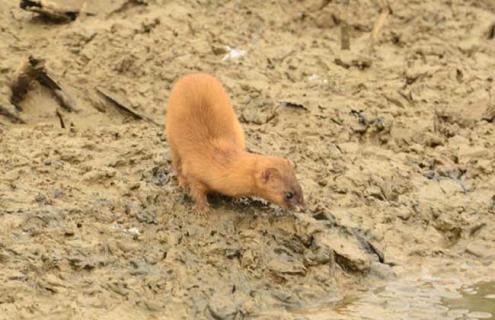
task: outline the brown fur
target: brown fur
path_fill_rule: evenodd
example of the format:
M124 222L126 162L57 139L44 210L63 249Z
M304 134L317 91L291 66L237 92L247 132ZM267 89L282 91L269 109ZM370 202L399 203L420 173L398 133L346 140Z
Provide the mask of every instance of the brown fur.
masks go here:
M303 192L296 178L293 164L287 159L256 154L246 151L244 134L230 101L221 83L211 75L200 73L185 75L176 82L170 94L166 118L166 133L171 152L173 166L180 186L188 189L195 202L197 212L205 213L208 208L206 193L215 192L234 197L247 196L258 196L286 208L300 207L304 206ZM294 194L291 199L286 199L288 191Z

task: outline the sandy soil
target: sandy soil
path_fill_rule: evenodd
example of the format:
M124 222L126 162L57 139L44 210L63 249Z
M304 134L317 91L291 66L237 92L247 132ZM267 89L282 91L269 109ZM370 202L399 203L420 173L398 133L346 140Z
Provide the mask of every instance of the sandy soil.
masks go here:
M26 123L20 124L0 113L0 319L226 319L310 319L310 309L326 304L329 316L349 294L392 279L426 271L458 279L493 278L495 251L495 72L495 1L395 1L376 42L371 43L370 34L381 9L375 1L352 1L347 13L338 1L198 1L135 0L87 1L57 1L71 9L87 11L72 22L56 23L19 8L18 1L0 1L0 106ZM250 150L289 157L296 163L310 211L294 216L257 200L233 201L220 197L212 198L214 212L205 220L190 214L191 201L177 190L162 126L168 93L174 79L194 69L214 73L226 85L246 132ZM33 80L25 97L12 106L8 84L29 55L46 61L45 68L73 101L76 111L67 112L49 89ZM340 20L347 15L351 30L351 51L340 50ZM145 118L137 119L104 96L103 92Z

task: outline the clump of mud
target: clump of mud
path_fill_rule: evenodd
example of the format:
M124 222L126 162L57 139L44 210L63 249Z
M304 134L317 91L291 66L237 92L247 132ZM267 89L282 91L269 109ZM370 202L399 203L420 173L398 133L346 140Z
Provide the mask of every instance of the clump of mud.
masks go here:
M207 1L116 0L111 2L77 1L25 1L24 11L15 1L0 3L0 176L0 317L61 319L77 316L97 319L166 317L175 319L310 318L309 309L324 305L337 307L351 292L426 268L467 263L481 270L493 267L495 236L495 83L494 6L488 1L415 2L397 1L384 9L373 1L346 4L330 1L248 2L219 3ZM162 127L168 93L173 81L189 71L204 71L216 74L226 86L245 129L249 150L288 157L296 163L310 210L304 214L289 214L254 199L238 201L213 196L211 216L203 220L190 213L191 201L176 188ZM341 50L341 26L347 23L351 50ZM462 278L458 268L452 268L443 275Z

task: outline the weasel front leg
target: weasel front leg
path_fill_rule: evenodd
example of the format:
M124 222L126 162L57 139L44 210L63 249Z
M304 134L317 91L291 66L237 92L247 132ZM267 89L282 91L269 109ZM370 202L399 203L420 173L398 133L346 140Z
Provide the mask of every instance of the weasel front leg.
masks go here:
M190 188L190 194L193 199L195 203L194 212L199 215L203 216L207 214L209 206L207 200L207 193L208 189L204 184L194 179L188 179Z

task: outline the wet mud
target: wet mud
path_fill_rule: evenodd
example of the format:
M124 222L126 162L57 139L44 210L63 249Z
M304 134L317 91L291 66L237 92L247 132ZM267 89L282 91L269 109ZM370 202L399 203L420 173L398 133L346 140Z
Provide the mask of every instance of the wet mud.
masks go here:
M298 319L352 318L371 310L379 319L400 314L374 307L391 296L432 302L431 293L407 288L426 273L441 278L440 284L492 281L495 255L495 38L495 3L491 1L393 1L388 9L375 1L295 1L182 1L144 0L68 1L1 1L0 6L0 319ZM257 199L235 200L212 195L212 213L205 219L191 213L192 201L177 189L163 128L168 94L174 80L190 71L212 72L224 83L242 123L250 151L288 157L295 162L308 206L307 213L288 213ZM366 296L348 307L347 301L375 287L386 295ZM344 20L348 26L350 50L341 50L341 31Z

